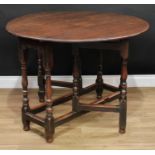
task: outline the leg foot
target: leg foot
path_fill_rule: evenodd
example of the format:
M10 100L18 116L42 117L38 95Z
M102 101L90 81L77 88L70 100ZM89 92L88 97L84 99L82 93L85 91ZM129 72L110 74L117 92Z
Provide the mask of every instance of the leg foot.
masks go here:
M23 129L25 131L29 131L30 129L30 121L26 119L24 111L22 109L22 115Z
M53 141L54 137L53 139L54 133L54 119L51 113L50 115L49 112L48 112L45 123L46 124L45 127L45 137L47 142L49 143L53 142Z
M23 130L25 131L29 131L30 129L30 121L26 119L25 113L29 111L30 111L29 106L27 105L25 105L25 102L22 109L22 116Z
M25 131L29 131L30 129L30 122L26 122L28 123L24 124L23 129Z
M119 133L125 133L126 125L126 119L127 115L126 117L127 109L127 105L126 94L122 94L122 99L120 101L120 109L119 124Z
M122 134L126 133L125 132L125 129L119 129L119 133Z
M38 92L39 100L39 102L42 102L40 103L45 102L44 96L44 92L42 93L43 92Z

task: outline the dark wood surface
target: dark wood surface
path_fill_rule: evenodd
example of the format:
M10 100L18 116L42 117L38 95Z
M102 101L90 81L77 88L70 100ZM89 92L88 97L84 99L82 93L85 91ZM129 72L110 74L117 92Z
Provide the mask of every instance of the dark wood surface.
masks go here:
M142 19L136 17L115 13L90 12L81 12L45 12L27 15L15 19L9 22L6 27L7 31L14 35L19 37L28 38L45 41L60 42L77 42L106 41L123 39L132 37L140 34L148 30L149 26L147 22Z

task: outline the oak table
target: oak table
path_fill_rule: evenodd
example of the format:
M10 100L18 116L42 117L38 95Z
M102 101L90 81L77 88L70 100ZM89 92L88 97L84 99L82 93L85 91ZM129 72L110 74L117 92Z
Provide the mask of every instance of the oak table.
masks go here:
M22 117L23 126L25 131L30 130L30 122L33 122L45 128L45 135L47 142L52 142L54 133L56 127L66 122L90 111L117 112L119 113L119 133L125 133L126 123L127 101L127 67L128 55L129 39L142 33L148 30L149 24L142 19L136 17L115 13L91 12L81 11L83 12L66 12L44 12L27 15L11 20L6 27L7 31L18 38L19 42L19 55L21 64L23 96ZM74 59L73 70L73 82L55 81L51 79L51 73L53 66L53 47L63 43L68 43L72 45ZM120 84L118 88L104 83L102 76L102 50L115 50L119 52L122 60ZM99 57L99 64L97 74L97 78L95 83L85 88L82 85L80 56L79 52L79 48L89 48L98 49ZM38 54L38 80L39 90L38 94L40 103L34 107L30 107L29 103L28 92L27 65L27 55L30 48L36 49ZM53 117L53 106L62 103L72 99L72 111L60 117L56 118ZM73 92L56 99L52 101L52 89L51 85L72 88ZM97 99L89 104L81 103L78 101L80 96L89 92L96 89ZM114 92L106 97L102 97L103 88ZM104 104L118 98L120 103L117 105ZM46 110L46 117L44 118L37 116L36 114L45 110Z

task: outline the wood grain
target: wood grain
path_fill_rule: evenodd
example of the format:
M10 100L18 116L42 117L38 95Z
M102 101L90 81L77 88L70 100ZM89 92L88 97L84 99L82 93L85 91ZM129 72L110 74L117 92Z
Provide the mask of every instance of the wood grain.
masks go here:
M44 129L41 127L32 123L30 131L26 132L22 131L21 114L21 102L22 98L21 94L21 90L17 89L16 90L8 89L0 89L0 149L63 149L67 149L71 150L76 149L155 149L155 111L154 113L155 105L154 103L155 99L154 91L155 93L155 88L128 88L128 118L127 123L126 134L122 135L118 133L118 113L110 113L92 112L85 115L65 124L58 127L55 134L55 141L51 144L46 143L43 139L44 133ZM54 115L59 116L71 110L71 101L64 104L54 107ZM30 103L35 105L38 101L37 90L29 90ZM82 102L89 102L97 97L95 91L88 95L84 95L80 100ZM65 94L68 89L54 89L54 94L53 99L54 99ZM107 91L104 91L103 96L107 95ZM115 104L119 102L115 101L112 103ZM45 113L40 114L45 116Z
M69 12L46 12L38 13L27 15L14 19L8 23L6 27L7 31L14 35L19 37L32 39L45 41L60 42L85 42L106 41L123 39L132 37L140 34L148 30L149 26L147 22L142 19L132 16L125 15L116 13L90 12L83 11L79 12Z

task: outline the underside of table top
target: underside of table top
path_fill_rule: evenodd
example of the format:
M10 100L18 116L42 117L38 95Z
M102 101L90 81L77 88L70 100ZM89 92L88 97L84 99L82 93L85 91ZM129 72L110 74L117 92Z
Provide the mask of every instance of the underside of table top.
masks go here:
M149 24L145 20L132 16L125 15L116 13L90 12L80 11L82 12L70 12L45 12L32 14L19 17L9 22L6 27L7 31L16 36L29 39L33 39L42 41L61 42L78 42L76 43L83 42L107 41L109 41L124 39L136 36L148 30Z

